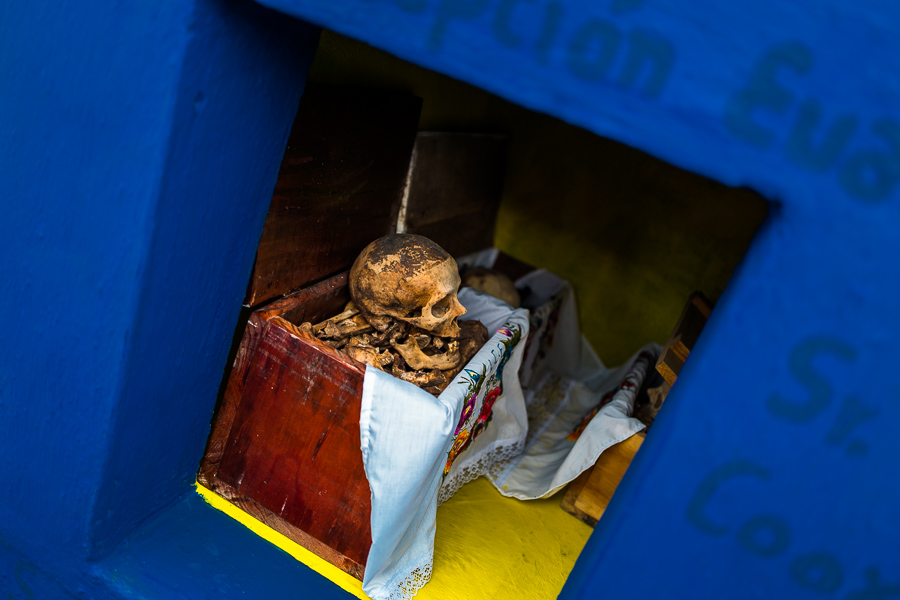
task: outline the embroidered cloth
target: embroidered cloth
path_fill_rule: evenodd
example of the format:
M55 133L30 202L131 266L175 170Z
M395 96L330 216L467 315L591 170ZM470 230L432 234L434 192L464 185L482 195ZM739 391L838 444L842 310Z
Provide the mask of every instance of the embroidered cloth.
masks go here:
M656 344L649 344L640 350L625 364L615 369L606 368L581 333L573 289L568 282L545 270L537 270L517 280L516 287L526 292L522 302L531 308L531 334L526 346L521 376L525 391L529 424L524 453L493 467L487 476L502 494L525 500L550 496L594 464L602 451L645 428L641 422L631 417L636 397L648 371L654 365L660 349Z
M529 327L528 310L513 310L503 302L465 287L458 296L468 312L461 319L478 318L488 329L491 338L437 399L418 387L368 366L364 380L360 426L363 460L372 495L372 543L364 575L363 590L374 600L410 599L431 577L436 507L464 483L485 473L496 462L522 453L527 427L524 397L518 375Z

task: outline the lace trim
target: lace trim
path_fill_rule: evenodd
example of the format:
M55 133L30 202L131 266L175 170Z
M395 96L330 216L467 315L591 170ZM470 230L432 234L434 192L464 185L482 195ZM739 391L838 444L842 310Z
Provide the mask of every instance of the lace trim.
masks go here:
M411 600L424 585L430 581L433 568L433 554L429 553L393 577L389 583L374 597L380 600Z
M498 464L505 464L522 453L525 446L524 437L513 441L505 440L495 442L495 446L484 450L475 457L463 463L445 480L438 493L438 505L449 499L465 484L496 469Z

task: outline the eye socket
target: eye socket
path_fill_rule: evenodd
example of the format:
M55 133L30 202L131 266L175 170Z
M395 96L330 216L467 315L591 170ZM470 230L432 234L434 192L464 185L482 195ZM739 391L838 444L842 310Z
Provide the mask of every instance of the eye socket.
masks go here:
M449 294L433 305L431 311L432 315L437 318L442 318L450 309L452 296L453 295Z

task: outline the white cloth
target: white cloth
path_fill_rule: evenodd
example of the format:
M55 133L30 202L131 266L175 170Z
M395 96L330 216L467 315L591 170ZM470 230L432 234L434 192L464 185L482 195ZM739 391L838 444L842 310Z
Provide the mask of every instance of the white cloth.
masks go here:
M645 428L641 422L631 417L636 396L648 371L654 364L660 350L656 344L646 345L624 365L616 369L605 368L581 332L574 292L569 282L546 270L536 269L515 282L525 306L530 309L530 336L526 343L520 375L525 394L529 422L525 452L521 455L495 464L486 475L502 494L525 500L546 497L553 494L594 464L602 451ZM498 255L497 249L489 249L460 259L461 266L492 267Z
M658 347L649 344L621 367L594 375L593 382L599 386L595 391L581 382L549 371L533 389L527 391L527 407L529 419L529 432L524 453L496 467L488 476L502 494L525 500L547 497L553 494L594 464L603 451L645 428L640 421L631 417L634 401L651 364L655 363Z
M533 271L516 282L527 309L513 310L505 303L465 287L458 297L469 312L461 319L478 318L493 336L439 397L368 366L364 382L360 426L363 460L372 493L372 541L362 588L374 600L408 600L431 578L436 508L468 481L484 473L502 494L526 500L549 496L596 462L602 451L642 429L644 425L630 416L639 389L660 348L650 343L618 369L606 369L581 333L572 285L544 270ZM493 249L457 260L460 265L492 267L498 252Z
M574 292L570 283L548 271L541 269L531 272L516 281L516 287L524 291L522 303L530 309L531 334L527 343L521 374L523 387L530 388L542 380L548 372L580 381L590 381L595 377L602 377L607 370L581 332Z
M659 346L650 344L641 349L624 365L616 369L606 369L581 332L573 289L568 282L545 270L536 270L519 279L515 286L524 292L523 301L531 310L531 335L527 341L521 375L525 389L529 428L525 453L496 466L487 476L502 494L525 500L550 496L594 464L604 450L643 429L645 425L632 417L634 402L646 375L659 354Z
M467 481L484 473L497 460L521 453L528 428L524 400L518 376L529 325L527 309L514 310L502 302L467 288L458 295L468 312L463 318L481 319L493 336L437 399L415 386L369 366L364 380L360 426L363 460L372 495L372 544L367 561L362 589L374 600L410 599L431 577L436 511L439 501L447 498Z

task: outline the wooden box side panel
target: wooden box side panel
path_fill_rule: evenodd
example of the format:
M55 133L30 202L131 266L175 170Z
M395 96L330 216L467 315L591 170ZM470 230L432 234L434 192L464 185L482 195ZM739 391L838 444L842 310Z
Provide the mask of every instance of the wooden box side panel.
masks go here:
M259 318L267 321L275 317L279 317L295 325L299 325L305 321L316 324L341 312L346 304L350 299L348 283L348 272L343 272L322 281L316 284L292 293L259 309L255 313Z
M429 237L454 256L460 256L492 246L497 213L503 190L508 139L503 135L438 132L420 132L416 138L405 205L401 212L401 230Z
M674 386L680 371L697 341L712 311L712 303L699 291L693 293L689 298L674 328L661 352L655 368L665 379L670 386Z
M599 457L595 464L572 482L561 503L562 508L593 527L603 515L613 495L645 438L642 431L608 448Z
M230 373L223 398L217 412L198 474L198 482L212 490L217 485L215 477L243 392L244 382L259 340L263 338L270 319L280 317L297 326L304 321L319 322L341 311L350 298L347 283L348 274L344 272L286 296L257 310L249 317Z
M304 92L283 160L258 250L246 303L255 306L349 267L362 249L373 240L394 231L419 121L422 99L406 94L309 84Z
M361 366L305 335L285 321L275 317L258 344L243 386L243 392L216 475L218 480L355 562L364 564L371 543L370 522L370 491L363 467L358 426L364 371Z
M198 474L198 482L209 489L215 489L215 475L222 457L230 432L236 410L240 403L245 379L258 342L263 337L267 323L256 314L251 314L246 326L231 370L229 374L224 396L217 410L211 432Z

